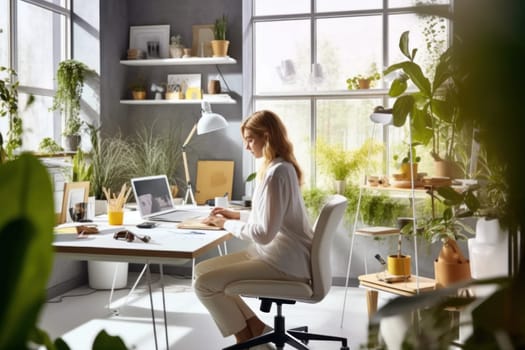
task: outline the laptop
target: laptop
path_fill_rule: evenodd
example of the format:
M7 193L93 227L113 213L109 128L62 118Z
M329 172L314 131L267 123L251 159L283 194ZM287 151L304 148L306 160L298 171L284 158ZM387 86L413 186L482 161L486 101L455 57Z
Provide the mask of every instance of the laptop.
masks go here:
M159 175L136 178L132 178L131 182L137 205L137 208L143 220L173 222L180 222L205 216L202 212L190 209L176 209L174 205L168 180L166 175Z

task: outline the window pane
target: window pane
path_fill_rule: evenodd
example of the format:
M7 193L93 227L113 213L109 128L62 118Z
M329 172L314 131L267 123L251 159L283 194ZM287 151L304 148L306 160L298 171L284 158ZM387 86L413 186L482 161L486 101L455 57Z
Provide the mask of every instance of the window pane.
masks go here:
M295 0L291 1L273 0L254 0L254 12L255 16L274 15L279 15L310 12L310 0Z
M341 99L335 100L319 100L317 103L317 139L321 139L330 144L339 144L348 150L356 149L361 147L367 139L372 137L372 130L374 125L369 118L375 106L381 105L381 99L359 99L345 100ZM317 185L323 184L330 186L332 179L319 174L319 169L317 169L318 178ZM374 129L374 137L378 142L382 143L382 130L379 126ZM351 179L354 181L359 181L360 172ZM378 168L381 169L381 164L377 164ZM377 159L381 159L380 154Z
M363 17L335 18L318 20L318 38L317 57L323 68L324 79L322 83L318 84L318 89L329 90L347 90L346 79L355 75L368 73L374 64L380 73L382 65L382 25L380 16L367 16Z
M9 0L0 0L0 66L4 66L4 67L8 66L9 58L9 46L8 48L9 40L9 30L8 26L9 10Z
M414 14L402 14L400 15L392 15L389 19L389 41L390 63L396 63L406 60L406 57L401 54L399 47L399 38L403 32L409 30L409 45L410 49L417 48L416 61L423 69L426 76L434 70L438 57L444 52L448 46L448 37L449 23L445 19L433 16L422 16Z
M310 184L311 178L310 174L311 164L311 150L310 105L309 101L303 100L256 100L255 105L255 110L259 110L266 109L275 112L281 119L286 126L289 138L294 146L294 153L304 173L304 181L305 185Z
M36 96L34 101L26 110L22 107L26 105L27 98L27 94L20 93L19 98L20 116L22 117L24 129L23 140L23 150L37 150L40 142L43 138L48 137L53 138L53 129L55 116L53 112L47 111L52 104L52 97L42 96ZM60 140L56 141L60 144Z
M319 12L344 11L356 10L373 9L382 8L382 0L365 0L367 1L359 0L347 0L343 1L339 0L317 0L316 4L318 13Z
M443 4L450 4L450 0L389 0L389 7L393 8L398 7L409 7L418 5Z
M255 89L256 93L283 91L305 91L309 86L310 60L310 31L309 22L305 20L296 20L292 21L287 21L255 23Z
M18 21L17 25L18 35L17 41L18 47L18 72L21 85L25 85L42 88L53 89L54 69L55 65L64 58L63 44L60 39L61 21L64 21L63 16L54 13L37 7L19 0L18 5ZM36 33L44 33L47 35L39 35Z

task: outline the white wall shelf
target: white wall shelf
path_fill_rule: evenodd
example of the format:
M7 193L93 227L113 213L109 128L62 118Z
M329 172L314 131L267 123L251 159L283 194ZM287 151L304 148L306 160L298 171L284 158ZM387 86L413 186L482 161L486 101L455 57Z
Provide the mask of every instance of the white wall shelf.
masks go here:
M235 59L227 56L228 57L200 57L178 58L145 59L133 60L121 60L120 63L124 65L131 66L162 66L185 65L201 65L236 64L237 62Z
M236 104L236 101L227 94L222 94L212 95L204 94L203 99L163 99L157 100L153 99L139 100L120 100L120 104L137 105L158 105L181 104L201 104L202 100L207 101L211 104Z

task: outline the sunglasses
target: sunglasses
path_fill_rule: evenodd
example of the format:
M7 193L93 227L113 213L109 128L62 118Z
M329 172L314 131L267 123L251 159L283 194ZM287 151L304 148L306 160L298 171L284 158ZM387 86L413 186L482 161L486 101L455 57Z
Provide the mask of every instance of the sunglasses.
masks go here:
M114 234L113 238L117 240L119 239L123 239L127 241L128 242L133 242L135 238L137 238L142 241L146 243L148 243L151 239L151 237L147 235L141 236L132 232L128 230L121 230L123 231L119 231Z

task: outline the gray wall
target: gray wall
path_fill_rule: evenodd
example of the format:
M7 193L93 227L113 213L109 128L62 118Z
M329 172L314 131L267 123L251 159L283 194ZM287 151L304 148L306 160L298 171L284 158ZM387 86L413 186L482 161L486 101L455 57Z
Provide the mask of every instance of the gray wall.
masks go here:
M133 0L116 0L101 2L101 83L101 119L103 135L111 135L119 130L125 135L133 135L138 128L155 124L161 131L173 126L178 128L183 141L200 116L200 105L169 105L153 106L149 105L135 106L123 105L119 103L119 99L130 99L129 85L139 76L145 77L148 87L154 82L159 83L166 82L168 74L202 73L202 86L206 87L208 79L216 79L218 71L214 65L194 66L130 67L119 64L119 60L125 59L129 41L129 26L170 24L170 35L181 34L184 46L191 47L192 41L192 25L214 23L215 19L225 13L228 17L228 38L230 42L229 55L238 61L236 65L223 65L219 67L225 81L221 81L222 89L230 88L229 94L236 100L236 105L212 105L213 111L222 114L230 124L227 129L204 135L194 136L188 148L189 165L191 178L195 181L197 160L235 160L233 198L240 199L244 192L244 185L242 179L242 143L239 132L239 127L242 116L242 37L241 33L242 7L241 0L204 1L186 0L182 1L162 0L149 1ZM181 162L178 178L183 179L183 170Z

